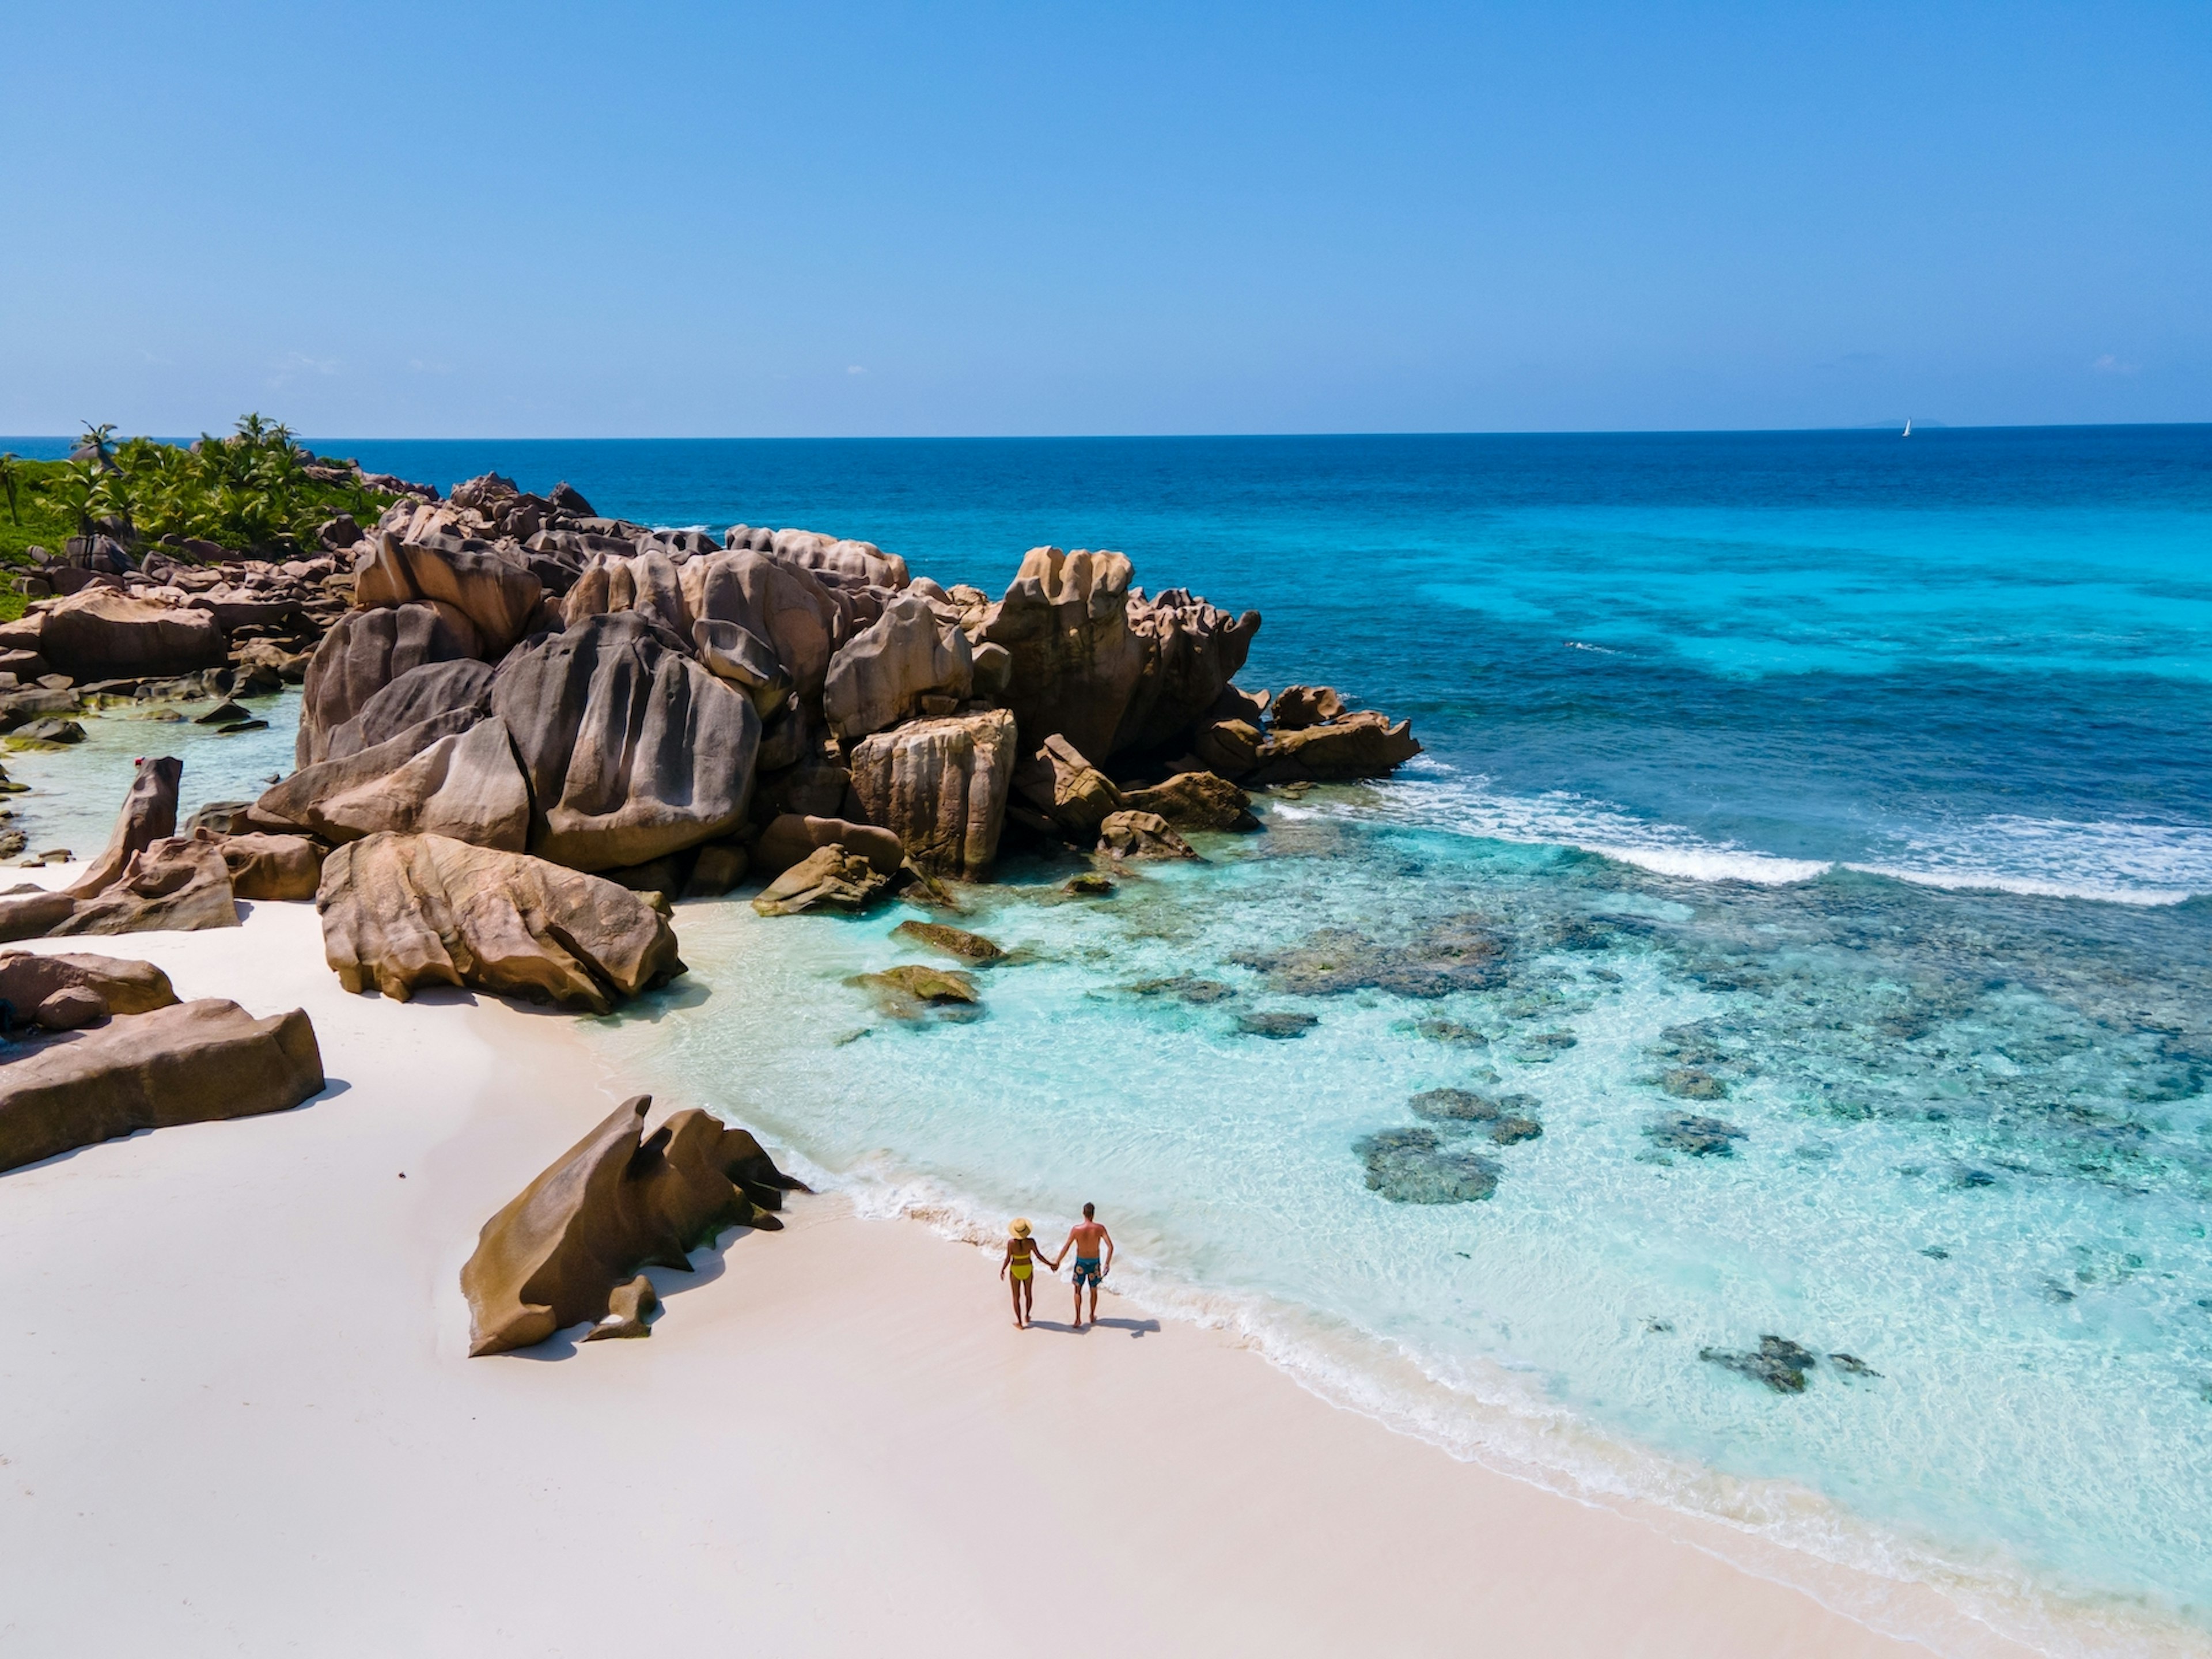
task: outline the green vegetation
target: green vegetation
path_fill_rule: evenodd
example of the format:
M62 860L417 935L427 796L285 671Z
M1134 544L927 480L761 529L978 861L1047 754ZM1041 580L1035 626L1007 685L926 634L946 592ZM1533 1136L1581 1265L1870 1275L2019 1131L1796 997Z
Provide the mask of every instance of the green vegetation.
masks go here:
M342 511L368 526L396 497L347 483L331 483L307 474L313 460L286 428L249 413L230 437L204 436L189 449L138 436L117 443L112 425L88 426L77 460L43 462L0 456L0 563L21 566L30 544L42 545L58 556L70 536L93 533L104 521L126 520L137 552L167 534L210 540L234 553L280 558L315 549L317 527Z

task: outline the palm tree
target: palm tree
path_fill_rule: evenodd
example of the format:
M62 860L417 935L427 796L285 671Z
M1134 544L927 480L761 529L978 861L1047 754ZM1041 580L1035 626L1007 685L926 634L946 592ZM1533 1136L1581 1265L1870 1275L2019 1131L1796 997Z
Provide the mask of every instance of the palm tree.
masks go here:
M12 451L0 454L0 494L4 494L11 523L20 527L21 520L18 510L18 491L21 475L16 455Z
M113 423L84 423L83 438L70 459L76 460L88 456L101 471L110 470L112 466L111 447L115 428Z
M73 459L66 464L64 474L49 485L47 493L73 514L78 522L78 533L88 539L97 534L94 509L101 480L98 469L88 461Z

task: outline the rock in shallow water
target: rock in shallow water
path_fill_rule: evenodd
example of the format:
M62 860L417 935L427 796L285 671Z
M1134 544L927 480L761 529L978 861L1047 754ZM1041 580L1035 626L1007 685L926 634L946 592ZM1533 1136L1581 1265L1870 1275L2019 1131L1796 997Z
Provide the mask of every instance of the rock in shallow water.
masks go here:
M1806 1371L1816 1363L1816 1356L1796 1343L1776 1335L1764 1334L1757 1351L1732 1351L1709 1347L1700 1348L1699 1358L1763 1383L1778 1393L1802 1393L1806 1384Z
M981 936L943 924L908 920L894 929L894 935L963 960L983 963L999 961L1006 954L1003 949Z
M887 878L862 857L835 844L825 846L777 877L752 902L755 911L764 916L794 915L818 908L854 914L878 901L889 884Z
M981 1000L972 978L965 973L917 964L903 964L884 971L854 976L846 982L870 993L884 1013L898 1019L918 1020L933 1012L957 1019L970 1018L981 1012Z
M1733 1156L1733 1141L1746 1138L1746 1132L1717 1118L1685 1113L1667 1114L1646 1127L1644 1133L1659 1146L1695 1156Z
M1241 1033L1279 1040L1300 1037L1319 1023L1316 1016L1302 1012L1267 1012L1237 1016L1237 1027Z
M1393 1202L1422 1204L1447 1204L1488 1200L1495 1192L1502 1166L1487 1158L1449 1146L1441 1133L1433 1128L1416 1127L1382 1131L1355 1142L1352 1151L1366 1163L1366 1185Z

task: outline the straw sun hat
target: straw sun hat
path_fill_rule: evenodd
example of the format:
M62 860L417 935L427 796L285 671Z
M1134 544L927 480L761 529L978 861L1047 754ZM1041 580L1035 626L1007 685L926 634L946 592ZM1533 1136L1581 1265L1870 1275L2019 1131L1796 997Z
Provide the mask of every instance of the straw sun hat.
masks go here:
M1026 1218L1016 1218L1010 1224L1009 1231L1015 1237L1026 1238L1031 1236L1031 1224Z

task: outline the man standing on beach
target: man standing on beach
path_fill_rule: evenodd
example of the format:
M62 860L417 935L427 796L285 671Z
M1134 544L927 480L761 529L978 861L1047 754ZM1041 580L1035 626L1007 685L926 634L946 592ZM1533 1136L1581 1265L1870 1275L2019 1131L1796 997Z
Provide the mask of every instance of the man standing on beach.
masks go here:
M1115 1247L1109 1231L1095 1220L1095 1205L1087 1201L1083 1206L1083 1221L1073 1227L1060 1255L1063 1260L1071 1248L1076 1251L1073 1275L1074 1292L1074 1328L1083 1328L1083 1295L1087 1282L1091 1291L1091 1318L1093 1325L1097 1322L1097 1300L1100 1281L1110 1269ZM1102 1266L1101 1243L1104 1247Z

